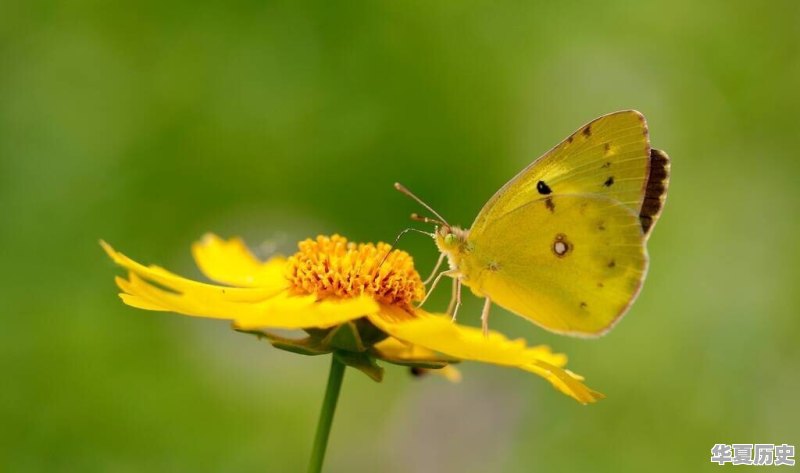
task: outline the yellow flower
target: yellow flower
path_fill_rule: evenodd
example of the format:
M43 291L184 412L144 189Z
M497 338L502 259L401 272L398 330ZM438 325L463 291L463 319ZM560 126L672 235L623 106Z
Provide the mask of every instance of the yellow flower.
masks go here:
M266 261L258 260L239 238L224 240L214 235L207 235L192 248L195 261L205 276L221 285L198 282L181 277L159 267L139 264L102 242L103 248L116 263L128 270L128 279L116 277L122 300L128 305L145 310L166 311L192 316L231 320L235 329L262 336L279 348L308 355L332 353L344 363L359 369L379 381L383 372L376 360L428 370L441 370L448 379L457 380L460 374L450 365L466 359L518 368L544 377L562 392L584 404L595 402L605 396L586 387L579 376L564 368L566 355L554 353L546 346L528 347L523 339L511 340L493 330L485 336L480 329L455 324L447 315L429 313L414 306L424 297L425 289L408 253L392 249L388 244L354 244L337 235L299 242L299 251L289 258L273 257ZM308 334L303 338L285 338L261 329L302 329Z

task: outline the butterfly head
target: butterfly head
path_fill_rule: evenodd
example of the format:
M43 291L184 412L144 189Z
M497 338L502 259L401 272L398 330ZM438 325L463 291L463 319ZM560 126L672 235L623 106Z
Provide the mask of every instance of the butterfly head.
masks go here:
M457 227L445 225L437 227L434 235L435 237L436 244L440 251L447 253L459 252L463 248L466 243L467 231Z

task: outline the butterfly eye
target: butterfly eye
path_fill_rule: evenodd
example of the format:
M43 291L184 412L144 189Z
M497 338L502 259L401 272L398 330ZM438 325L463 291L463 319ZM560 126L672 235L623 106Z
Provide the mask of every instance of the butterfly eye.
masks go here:
M444 240L446 245L450 246L454 245L457 239L457 238L454 234L450 233L445 236Z

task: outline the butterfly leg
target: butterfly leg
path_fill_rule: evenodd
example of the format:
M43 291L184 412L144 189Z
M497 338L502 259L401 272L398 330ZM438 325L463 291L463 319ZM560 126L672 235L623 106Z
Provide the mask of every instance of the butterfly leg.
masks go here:
M482 328L484 336L488 336L488 323L489 313L492 300L488 297L486 297L484 306L481 315Z
M453 278L452 285L451 294L451 298L449 303L448 308L446 313L451 316L454 314L457 301L457 292L456 294L457 289L456 285L458 284L458 280L455 278Z
M434 268L428 277L423 281L423 285L427 286L433 279L440 267L443 262L445 257L445 253L441 253Z
M432 284L425 297L422 302L417 307L422 307L428 299L439 282L443 276L453 276L457 273L453 270L449 270L441 272L437 275Z
M453 300L451 300L451 305L453 305L452 316L452 320L455 321L457 316L457 311L461 304L461 281L459 277L455 277L454 279L453 296ZM448 309L448 313L450 313L449 308Z

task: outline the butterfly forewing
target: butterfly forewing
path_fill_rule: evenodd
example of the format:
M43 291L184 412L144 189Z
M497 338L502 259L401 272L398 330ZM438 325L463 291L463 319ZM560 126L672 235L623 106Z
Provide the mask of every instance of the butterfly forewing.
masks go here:
M617 112L601 117L585 125L525 169L496 193L484 207L477 217L472 229L480 231L482 227L510 212L534 200L553 195L576 194L597 194L609 197L619 202L638 214L642 206L650 165L650 148L645 118L638 112L630 110Z

